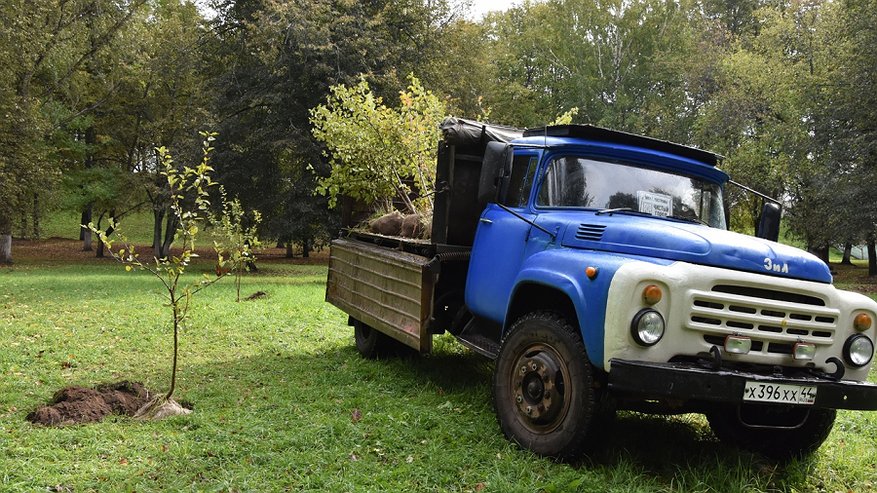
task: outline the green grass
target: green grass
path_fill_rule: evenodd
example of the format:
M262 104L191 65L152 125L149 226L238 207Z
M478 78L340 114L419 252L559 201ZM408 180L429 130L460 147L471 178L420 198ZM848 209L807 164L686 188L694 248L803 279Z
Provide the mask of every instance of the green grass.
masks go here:
M713 438L701 416L654 417L622 412L593 453L576 464L561 464L523 451L504 440L491 409L489 390L492 365L443 335L431 356L372 361L359 358L344 314L324 302L325 267L266 263L259 274L244 279L244 295L263 290L269 298L236 304L230 280L202 292L182 340L178 398L195 404L194 414L153 423L117 417L95 424L43 429L25 421L25 415L62 387L128 379L140 380L156 392L167 388L170 347L168 318L154 281L144 274L126 272L110 261L74 265L49 265L24 261L0 273L0 491L489 491L493 492L634 491L738 492L749 491L873 491L877 480L877 414L842 412L830 438L813 458L779 467L757 456L728 449Z

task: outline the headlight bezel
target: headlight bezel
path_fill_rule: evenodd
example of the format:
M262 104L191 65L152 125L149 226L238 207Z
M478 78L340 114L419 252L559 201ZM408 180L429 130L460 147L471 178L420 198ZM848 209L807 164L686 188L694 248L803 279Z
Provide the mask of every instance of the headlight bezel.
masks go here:
M644 308L638 312L633 318L631 322L630 329L631 335L636 343L643 347L651 347L657 344L662 339L666 332L666 322L662 314L653 308ZM655 315L660 323L660 333L655 337L643 337L643 333L649 333L641 330L641 324L647 316L653 320Z
M856 368L862 368L870 364L874 356L874 342L864 334L859 333L851 335L845 342L843 348L843 355L845 362ZM855 343L862 340L867 341L867 343L870 347L870 353L867 359L863 362L858 362L853 359L852 348Z

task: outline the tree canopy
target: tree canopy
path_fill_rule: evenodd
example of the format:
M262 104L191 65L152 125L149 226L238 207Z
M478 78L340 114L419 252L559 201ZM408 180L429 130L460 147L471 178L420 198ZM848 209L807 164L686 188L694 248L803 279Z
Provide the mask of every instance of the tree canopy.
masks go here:
M217 178L244 209L263 211L263 233L282 244L302 246L304 252L332 235L337 225L335 199L340 192L367 200L383 200L406 187L419 196L428 195L430 153L437 137L434 121L445 113L516 126L539 126L568 111L573 123L591 123L703 147L725 155L722 167L739 182L785 201L791 232L812 248L875 241L877 206L867 199L877 176L874 157L877 152L877 0L556 0L530 1L476 20L467 15L465 4L446 0L356 1L340 0L212 0L207 9L187 0L6 0L0 7L0 174L0 261L10 261L9 237L39 235L39 220L50 207L69 207L97 217L123 214L119 202L145 202L154 214L154 253L161 255L175 226L155 149L167 145L196 157L200 131L217 131L221 136L213 159ZM752 231L760 213L757 201L729 189L733 229ZM365 196L358 182L374 183L381 194Z

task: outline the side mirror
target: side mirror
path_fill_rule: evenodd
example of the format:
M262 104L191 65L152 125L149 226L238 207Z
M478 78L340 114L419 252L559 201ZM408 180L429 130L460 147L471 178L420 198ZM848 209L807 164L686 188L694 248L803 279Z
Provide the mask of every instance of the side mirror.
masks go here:
M779 238L781 214L782 209L780 205L774 202L768 202L766 201L763 206L756 236L765 239L776 242Z
M486 147L479 178L478 195L478 203L483 208L489 202L501 201L507 188L510 172L510 167L512 154L510 145L500 142L489 142Z

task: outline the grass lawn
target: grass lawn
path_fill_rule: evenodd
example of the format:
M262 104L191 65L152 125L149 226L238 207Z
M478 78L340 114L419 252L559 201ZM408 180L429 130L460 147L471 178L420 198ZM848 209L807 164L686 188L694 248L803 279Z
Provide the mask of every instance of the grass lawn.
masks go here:
M381 361L359 358L344 314L323 302L326 267L273 261L261 263L261 271L244 279L243 295L263 290L269 297L235 304L231 279L200 294L182 340L177 398L194 404L194 414L158 422L141 422L119 417L96 424L41 429L25 421L25 415L62 387L132 379L158 392L168 387L171 342L168 317L154 280L142 273L127 273L111 260L43 261L22 251L15 266L0 271L0 491L473 491L507 492L562 491L873 491L877 486L877 414L841 412L832 435L816 456L781 467L759 457L727 448L714 439L701 416L653 417L623 412L605 435L612 439L578 464L561 464L524 452L503 439L492 410L488 388L493 364L462 349L451 337L439 337L433 355ZM840 270L839 281L873 293L874 284L860 278L861 268Z

